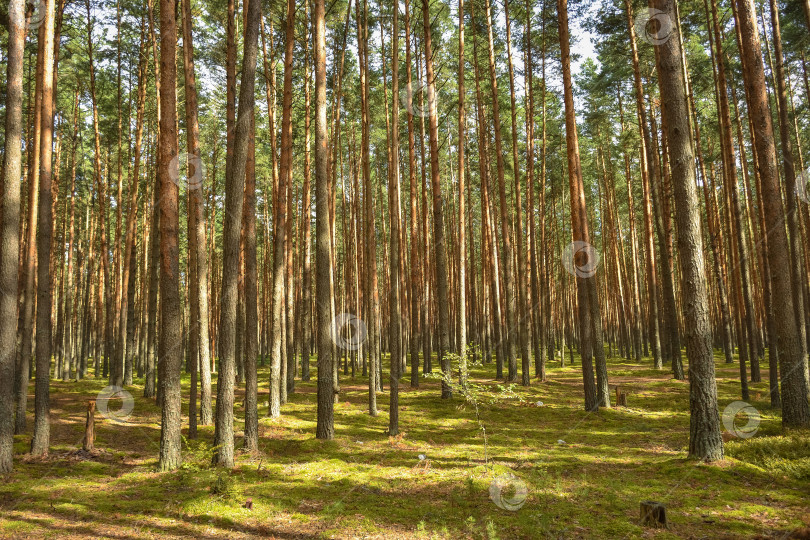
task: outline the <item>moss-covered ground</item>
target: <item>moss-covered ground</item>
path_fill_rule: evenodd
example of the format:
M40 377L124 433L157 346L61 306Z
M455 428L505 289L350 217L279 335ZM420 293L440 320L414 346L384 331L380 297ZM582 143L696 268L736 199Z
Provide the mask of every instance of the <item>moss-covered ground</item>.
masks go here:
M487 390L480 396L479 413L489 439L486 449L473 404L459 396L442 401L437 379L421 378L419 389L410 389L407 376L401 384L400 436L388 437L388 392L378 394L379 416L367 415L367 378L341 376L342 393L335 409L335 440L315 440L315 360L311 382L298 382L279 420L266 419L269 370L260 368L260 454L238 453L235 469L228 471L210 466L214 426L201 426L196 440L184 439L184 467L172 473L155 473L159 441L159 410L152 399L143 398L143 379L128 389L135 399L132 415L118 423L97 413L95 454L80 453L86 406L107 384L103 379L51 383L52 424L51 453L45 460L26 457L33 421L33 383L30 387L28 432L15 438L15 470L0 485L0 537L17 538L452 538L786 538L808 533L810 522L810 433L783 433L778 411L770 409L766 382L751 384L751 403L762 417L757 431L750 439L724 435L726 459L713 465L687 460L689 429L688 382L672 380L670 373L614 357L608 362L611 381L629 388L628 406L589 413L583 410L582 382L579 364L561 369L558 362L549 363L548 381L510 390L492 379L494 366L475 366L470 376ZM719 413L739 398L738 369L717 357ZM666 504L670 528L652 529L639 526L639 503L646 499ZM237 391L236 447L242 447L242 390ZM189 375L184 375L184 401L188 395Z

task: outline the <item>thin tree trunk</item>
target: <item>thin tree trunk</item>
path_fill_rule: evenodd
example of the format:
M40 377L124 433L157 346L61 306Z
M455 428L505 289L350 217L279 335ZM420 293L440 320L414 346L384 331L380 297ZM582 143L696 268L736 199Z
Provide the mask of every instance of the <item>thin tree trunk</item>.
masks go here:
M51 321L52 305L51 282L52 206L52 167L54 112L54 44L55 0L47 0L44 6L45 16L40 37L43 41L42 95L39 196L37 240L37 316L36 349L35 416L34 434L31 443L31 454L35 456L46 456L49 450L50 438L50 406L49 387L51 355Z
M433 203L434 251L437 287L438 319L439 326L438 359L445 379L450 376L449 339L449 325L448 278L445 241L444 218L439 165L438 118L431 32L431 18L428 0L422 0L424 32L424 50L428 97L430 154L431 184ZM451 388L443 379L441 396L443 400L453 396Z
M332 350L331 327L332 304L330 296L331 262L331 251L329 215L328 163L329 156L326 111L326 63L325 40L325 11L324 0L314 0L312 15L315 86L315 126L316 138L315 142L316 212L316 289L318 343L317 398L318 402L317 415L316 437L320 439L332 439L334 435L334 376Z
M581 356L585 395L585 409L589 411L597 409L600 405L609 407L609 397L602 383L606 386L607 381L599 377L598 385L594 384L593 355L604 364L604 352L600 338L594 330L598 326L601 335L601 324L598 305L592 306L596 299L595 283L589 284L593 277L590 273L577 271L593 261L576 258L579 254L591 255L581 248L576 248L574 252L573 266L576 271ZM585 197L583 186L570 71L570 41L568 27L567 0L558 0L558 16L560 20L560 30L559 34L562 61L565 105L567 158L571 203L572 230L575 247L581 245L587 248L590 239L588 233Z
M507 206L504 173L504 166L497 80L495 68L495 57L490 0L486 1L486 14L489 49L489 68L492 96L491 106L494 125L496 168L498 181L502 240L503 244L504 276L504 290L506 317L506 324L502 331L505 347L508 370L507 381L517 381L517 365L515 347L515 336L518 332L516 325L516 317L518 309L515 291L515 280L514 257L512 239L512 224L511 209Z

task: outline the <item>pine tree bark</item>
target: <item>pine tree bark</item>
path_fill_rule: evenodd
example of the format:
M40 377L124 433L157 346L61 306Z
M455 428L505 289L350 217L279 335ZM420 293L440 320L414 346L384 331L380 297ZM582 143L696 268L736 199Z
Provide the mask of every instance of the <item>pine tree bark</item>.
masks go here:
M466 221L465 178L466 112L465 107L464 14L464 0L459 0L458 9L458 100L458 145L457 149L458 165L458 245L459 259L458 278L458 303L457 322L459 329L459 353L463 362L466 362L467 334L466 314L467 310L466 292L467 284Z
M569 180L573 241L589 243L589 238L577 132L572 89L570 63L570 42L568 26L567 0L557 0L560 29L559 34L563 71L567 157ZM594 375L593 362L595 356L597 364L604 361L604 351L601 338L601 323L598 305L591 305L597 300L595 286L593 276L585 277L576 271L579 324L579 338L585 394L585 409L589 411L598 409L600 405L609 407L609 396L605 387L608 382L600 377L599 384L594 384ZM574 260L574 268L579 267L589 261ZM598 325L599 335L595 331Z
M661 354L658 296L658 282L653 235L653 230L651 201L650 170L653 165L648 162L650 138L644 101L644 93L642 82L632 6L630 0L625 0L626 16L631 50L634 75L634 83L641 148L639 154L643 186L644 212L645 229L644 234L644 249L646 257L645 265L647 270L647 295L649 299L648 314L648 338L655 368L660 370L663 365Z
M496 167L498 181L502 240L503 244L504 276L503 294L505 299L506 323L502 330L505 345L506 359L508 368L507 381L517 381L517 364L515 346L515 337L518 332L516 325L516 318L518 308L515 292L515 280L514 257L512 239L512 224L511 209L507 206L505 186L503 154L498 90L495 66L495 57L490 0L486 0L486 15L489 49L489 70L492 95L491 103L494 128Z
M517 109L515 94L514 66L512 56L512 48L511 25L509 13L509 0L504 0L504 14L506 22L506 35L508 66L510 86L511 122L513 173L514 177L515 235L517 242L517 269L516 276L517 298L519 306L517 313L519 317L514 331L517 335L520 347L522 386L530 386L530 381L529 324L531 317L529 310L527 293L529 289L525 247L524 242L523 217L519 160L518 161Z
M22 173L22 120L23 68L25 33L25 0L12 0L8 6L9 24L5 118L2 189L2 207L0 211L0 474L9 474L13 467L13 448L15 396L14 392L16 359L18 265L21 185L20 180Z
M292 134L291 113L292 91L292 69L294 37L294 0L288 0L285 45L282 119L280 172L276 195L274 199L275 209L274 230L273 275L271 326L271 364L269 417L274 418L280 417L281 393L281 385L285 385L286 395L286 380L282 380L282 349L284 345L282 332L283 320L284 288L286 245L287 196L289 183L292 177Z
M434 224L434 237L433 241L437 287L438 321L438 359L445 378L450 376L449 339L449 327L450 323L448 295L448 276L446 256L444 218L439 165L438 118L433 60L431 21L429 0L422 0L424 32L424 48L429 120L430 161ZM452 389L443 379L441 396L444 400L452 397Z
M53 174L52 170L54 113L54 56L55 0L46 0L44 5L45 15L40 36L43 41L42 53L43 57L41 107L41 144L37 241L37 316L36 349L35 416L34 434L31 443L31 454L35 456L44 456L48 454L50 441L50 404L49 387L51 356L51 320L52 306L51 283L52 205L52 188Z
M711 329L697 191L695 180L695 162L686 93L679 36L671 35L663 44L658 45L657 66L667 137L674 189L683 299L685 338L689 363L690 397L690 433L689 456L704 461L712 461L724 458L718 411ZM654 5L673 21L677 20L673 0L655 0ZM679 32L677 24L673 32Z
M332 439L334 435L334 378L331 324L332 304L330 296L331 262L331 248L329 214L328 163L329 156L326 111L326 63L325 40L325 11L324 0L314 0L312 15L315 86L315 121L316 231L316 293L318 345L317 356L318 369L317 374L317 416L316 437L320 439Z
M743 55L746 59L743 76L747 92L748 107L755 133L754 146L762 184L761 197L768 229L768 256L771 273L772 296L774 305L788 313L794 313L794 295L801 290L798 283L794 284L792 272L783 270L792 268L790 260L790 246L784 225L785 213L781 197L771 114L766 87L759 35L753 3L749 0L735 0ZM782 424L786 427L810 427L810 411L802 370L806 362L800 341L805 337L799 334L795 317L785 317L777 329L780 371L782 384Z
M301 347L302 351L301 368L301 380L310 381L310 363L312 332L312 279L311 256L311 215L312 211L311 196L311 79L309 45L310 28L309 19L309 0L306 0L305 24L307 28L305 67L305 140L304 179L302 199L302 247L303 253L301 313Z
M246 169L243 224L245 243L244 247L245 283L245 336L244 340L245 372L245 413L244 448L249 452L258 452L258 376L257 372L258 324L258 284L256 230L256 183L255 150L255 126L251 125L249 131L248 154L246 162ZM250 114L249 122L255 122L255 118Z
M160 30L161 100L160 138L158 149L158 171L160 190L160 298L161 320L159 342L159 357L163 364L160 383L162 390L161 433L158 466L159 471L175 470L181 463L181 430L182 424L180 374L183 356L182 339L183 325L180 301L179 250L179 186L170 177L171 162L178 157L177 114L176 107L176 49L177 35L174 0L161 0L160 19Z
M196 278L191 284L192 306L196 304L191 330L197 342L200 370L201 397L200 402L200 424L209 426L212 422L211 383L209 326L208 275L208 254L206 248L206 241L203 196L203 183L205 179L202 171L195 168L203 163L199 143L199 128L197 90L194 57L192 14L190 0L183 0L183 43L186 102L187 152L195 161L193 171L189 168L188 196L189 202L189 234L190 258L195 266Z
M356 13L358 40L358 53L360 61L361 139L361 152L364 213L365 272L366 322L368 331L367 342L367 354L369 361L369 415L374 416L378 415L376 396L380 386L379 378L382 373L376 368L380 352L378 323L380 307L379 306L377 272L376 237L370 166L369 90L368 77L367 27L368 23L366 9L362 10L359 0L356 4Z
M26 145L31 145L31 151L27 152L28 166L28 198L24 246L24 258L21 279L23 302L18 327L21 343L18 354L15 386L16 396L15 434L21 434L26 430L27 419L26 415L31 364L33 353L34 326L35 283L37 258L36 241L38 197L39 197L41 117L42 112L41 101L44 39L38 39L38 50L37 54L35 92L33 99L29 98L34 118L31 128L32 134ZM40 25L39 37L44 30L44 26Z
M389 322L391 330L390 357L390 395L388 436L396 436L399 432L399 384L403 343L400 294L401 283L400 274L400 181L399 158L399 11L398 1L393 4L392 53L392 116L391 141L390 145L391 163L389 171L389 187L390 255L389 259L390 275Z
M128 326L128 316L130 297L129 290L130 270L134 253L134 246L136 230L137 203L140 179L140 166L143 132L143 123L146 93L146 51L144 47L144 36L142 31L139 59L137 101L134 165L131 175L125 241L125 259L121 284L122 289L120 293L121 299L118 314L118 321L119 331L115 353L115 366L126 366L116 383L120 386L132 384L131 351L126 350L126 338ZM128 363L125 359L125 355L129 359Z
M778 8L775 0L770 0L771 19L775 59L776 90L782 151L787 207L787 219L791 252L790 257L792 278L795 288L793 293L794 311L799 339L799 347L802 364L801 368L806 392L810 392L810 373L808 369L808 340L800 338L808 335L805 318L805 301L803 288L800 284L803 280L803 245L799 223L799 215L796 197L797 189L793 147L789 128L787 87ZM801 177L801 181L807 182L807 178Z
M410 214L409 218L411 250L410 255L410 282L411 286L410 297L411 302L410 325L410 388L419 388L419 375L420 321L419 288L421 277L420 273L421 263L419 256L420 237L417 187L415 144L415 133L413 107L409 106L407 112L409 175L409 192ZM409 101L412 106L412 63L411 42L410 7L410 0L405 0L404 6L405 10L404 14L407 84ZM463 95L463 91L459 91L459 95Z
M244 186L250 131L253 126L255 95L254 89L261 7L259 2L250 2L247 11L244 38L243 69L240 89L238 119L235 123L233 156L226 171L226 185L225 214L223 238L222 287L219 327L220 359L217 389L215 444L218 449L213 461L222 467L233 468L234 452L233 427L234 411L234 383L236 360L235 335L236 331L239 242L244 199Z

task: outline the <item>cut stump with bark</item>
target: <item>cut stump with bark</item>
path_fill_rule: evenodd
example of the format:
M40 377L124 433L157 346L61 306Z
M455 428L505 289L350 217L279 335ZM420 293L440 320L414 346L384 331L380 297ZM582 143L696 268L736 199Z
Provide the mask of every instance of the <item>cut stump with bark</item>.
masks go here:
M628 393L628 389L618 386L616 388L616 406L627 406L627 397Z
M666 509L664 505L660 503L652 501L642 501L640 504L641 526L657 528L668 528L666 513Z
M83 451L91 452L94 448L94 441L95 437L94 426L94 416L96 405L95 399L88 401L85 431L83 442Z

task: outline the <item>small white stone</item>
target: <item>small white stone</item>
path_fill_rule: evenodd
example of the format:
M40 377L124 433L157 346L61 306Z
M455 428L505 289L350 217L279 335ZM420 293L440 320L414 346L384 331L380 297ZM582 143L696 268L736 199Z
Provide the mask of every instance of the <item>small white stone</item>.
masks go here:
M541 407L545 404L541 401L537 401L539 402L536 402L536 406Z
M567 443L564 440L560 439L557 442L557 444L561 445L565 445Z
M425 454L419 454L418 457L420 461L425 460L426 458Z

